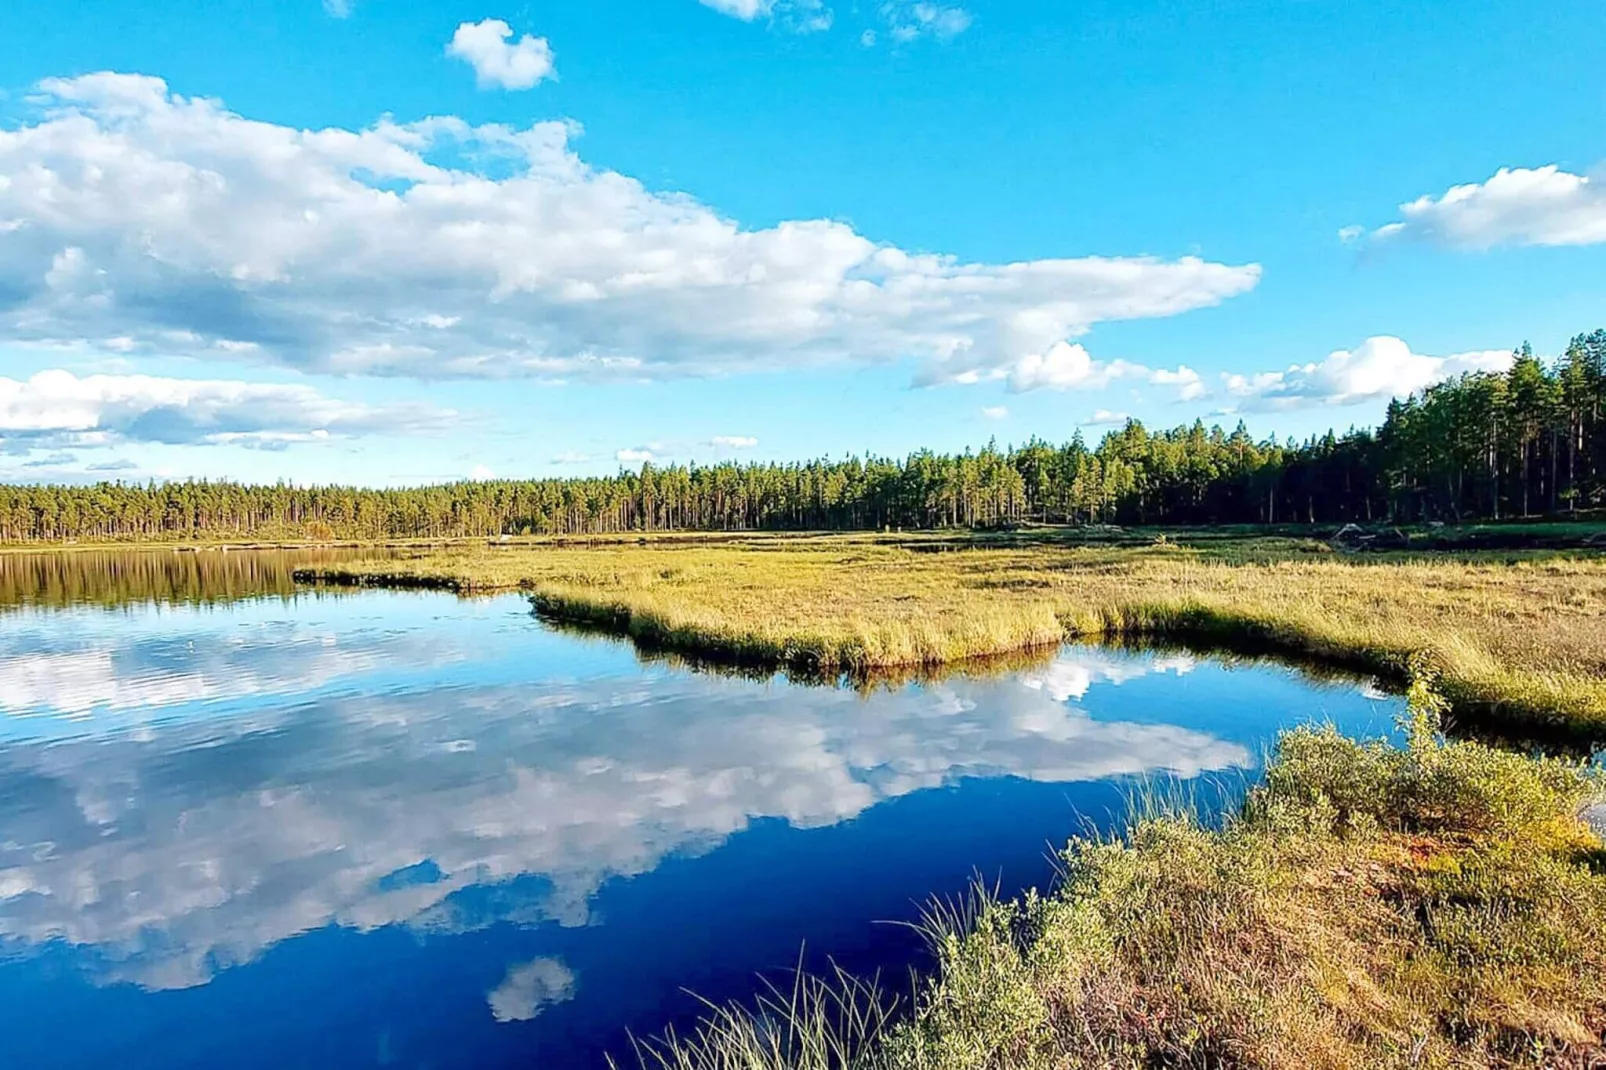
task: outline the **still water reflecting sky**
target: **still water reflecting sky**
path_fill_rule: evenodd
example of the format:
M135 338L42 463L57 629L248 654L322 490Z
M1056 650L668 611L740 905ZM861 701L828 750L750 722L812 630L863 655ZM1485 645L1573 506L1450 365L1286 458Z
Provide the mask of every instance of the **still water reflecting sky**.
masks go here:
M859 692L703 674L639 661L625 644L558 633L537 622L518 596L469 602L431 594L369 592L214 604L18 610L0 618L0 1064L36 1067L583 1067L698 1006L686 990L719 999L753 991L755 973L796 963L800 947L860 969L907 964L916 951L908 931L879 922L911 918L928 895L956 893L977 871L1010 890L1050 880L1049 847L1117 812L1134 777L1160 775L1242 782L1282 725L1328 719L1355 733L1388 732L1398 704L1354 682L1317 684L1279 667L1234 667L1196 657L1071 648L1021 671Z

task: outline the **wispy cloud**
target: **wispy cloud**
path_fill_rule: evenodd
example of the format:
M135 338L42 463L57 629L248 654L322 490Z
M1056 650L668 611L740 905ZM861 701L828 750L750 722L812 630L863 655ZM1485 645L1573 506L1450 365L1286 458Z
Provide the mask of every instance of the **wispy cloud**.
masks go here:
M973 17L964 7L920 0L890 0L881 5L880 14L886 26L887 36L896 43L907 43L923 37L945 40L949 40L965 32L972 25ZM876 42L873 34L864 43L871 46Z
M769 14L774 4L774 0L700 0L704 5L729 16L746 21L752 21Z
M830 29L834 21L834 12L821 0L699 0L703 5L740 20L750 22L766 18L772 25L795 32L811 33Z

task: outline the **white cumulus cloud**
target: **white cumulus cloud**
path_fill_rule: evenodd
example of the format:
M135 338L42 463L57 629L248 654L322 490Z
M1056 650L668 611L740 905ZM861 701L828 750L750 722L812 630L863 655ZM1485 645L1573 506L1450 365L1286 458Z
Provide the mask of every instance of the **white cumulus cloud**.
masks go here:
M476 23L464 22L458 26L447 48L447 54L467 62L475 71L477 83L483 88L499 87L510 90L526 90L555 75L554 55L548 40L527 34L514 41L512 28L500 19L486 19Z
M1424 196L1401 206L1402 219L1373 231L1373 238L1416 237L1461 249L1485 249L1499 245L1538 246L1574 246L1606 242L1606 186L1600 178L1571 173L1553 165L1536 168L1502 168L1486 181L1455 186L1438 197Z
M1343 405L1407 395L1440 381L1474 371L1505 371L1513 360L1510 350L1477 351L1441 357L1416 354L1403 339L1390 336L1371 336L1355 349L1334 351L1321 361L1292 366L1283 371L1243 375L1231 374L1222 376L1226 393L1239 401L1227 411L1276 411L1319 405Z
M711 440L711 445L717 448L730 449L750 449L758 447L759 441L756 437L731 435L714 436Z
M451 425L454 413L419 405L378 407L335 399L302 384L267 384L228 380L195 380L139 375L78 375L58 369L39 372L25 380L0 377L0 438L8 448L98 446L129 442L277 447L340 436L435 431Z
M1162 369L1152 372L1148 381L1155 385L1175 387L1177 401L1191 401L1205 396L1209 393L1201 375L1183 364L1173 371Z
M1131 380L1177 388L1180 399L1190 400L1206 393L1201 377L1191 369L1181 365L1175 370L1156 369L1123 360L1103 361L1093 358L1083 345L1060 341L1044 352L1027 354L1006 371L996 370L989 375L961 376L954 381L975 382L987 378L1003 378L1007 373L1008 387L1012 392L1026 392L1038 389L1069 390L1101 390L1120 380Z
M655 193L627 176L589 166L573 151L573 125L475 126L451 117L359 129L305 130L242 118L214 100L180 97L157 78L105 73L41 83L24 120L0 133L0 342L95 344L126 352L237 359L340 374L638 380L846 362L920 361L932 381L1006 376L1022 361L1038 361L1101 322L1168 316L1219 303L1256 286L1261 268L1188 258L1091 257L988 264L904 251L866 238L844 223L814 218L749 230L686 195ZM1021 377L1055 378L1049 367Z

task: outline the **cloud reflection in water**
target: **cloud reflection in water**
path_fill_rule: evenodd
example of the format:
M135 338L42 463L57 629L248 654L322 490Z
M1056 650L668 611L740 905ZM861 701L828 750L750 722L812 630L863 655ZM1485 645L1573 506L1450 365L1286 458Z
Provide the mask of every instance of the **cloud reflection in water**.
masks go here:
M30 682L0 701L0 709L80 718L103 708L172 707L160 725L0 746L0 940L30 948L62 941L77 947L93 979L159 989L191 988L299 933L331 925L362 931L402 924L422 934L471 931L497 923L587 925L590 899L607 879L648 873L668 856L708 852L758 819L779 818L801 828L834 825L888 800L973 777L1007 776L1059 783L1167 771L1186 777L1253 764L1246 747L1177 725L1095 720L1076 703L1096 687L1156 671L1188 672L1192 661L1069 649L1040 671L994 681L960 678L861 697L851 692L640 668L612 651L588 672L555 672L543 659L575 642L538 632L527 622L373 629L338 620L320 635L308 625L289 643L229 644L234 621L193 619L202 641L104 629L93 644L0 659L0 678ZM516 964L487 1001L498 1020L522 1020L573 991L574 977L561 962ZM247 696L252 706L232 717L202 716L184 704ZM465 898L460 891L517 883L516 893ZM467 668L457 675L427 671L430 665Z

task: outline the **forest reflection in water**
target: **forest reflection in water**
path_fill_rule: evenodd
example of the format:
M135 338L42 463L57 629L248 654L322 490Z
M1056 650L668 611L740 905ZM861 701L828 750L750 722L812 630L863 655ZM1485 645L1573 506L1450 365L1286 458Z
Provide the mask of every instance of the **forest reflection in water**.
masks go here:
M92 548L57 551L0 551L0 611L31 607L59 609L86 606L109 608L145 605L220 605L244 599L271 597L288 599L304 592L293 579L295 569L384 556L391 551L372 548L231 549L219 546L135 548Z

